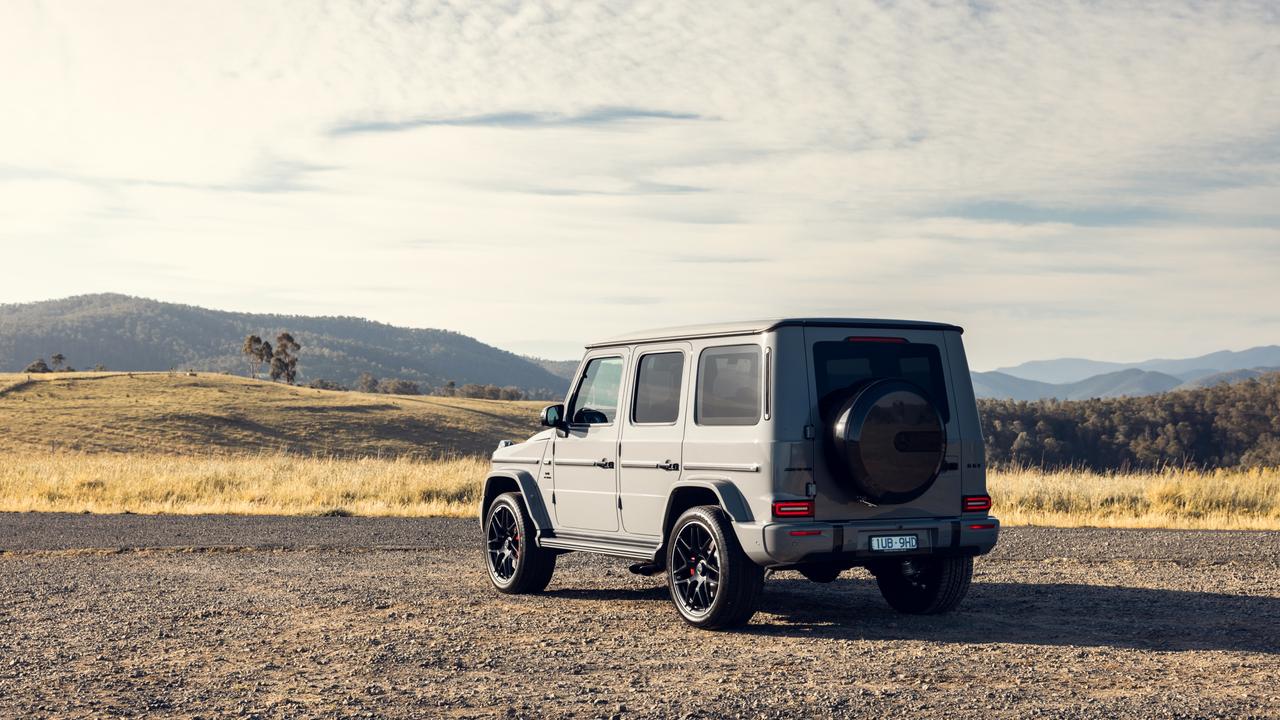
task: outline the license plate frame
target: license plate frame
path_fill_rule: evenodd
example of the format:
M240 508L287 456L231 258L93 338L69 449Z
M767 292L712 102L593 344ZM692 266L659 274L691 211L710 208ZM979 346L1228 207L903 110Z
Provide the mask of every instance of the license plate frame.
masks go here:
M915 534L901 534L897 535L874 535L869 538L869 548L872 552L881 553L910 552L919 549L919 536Z

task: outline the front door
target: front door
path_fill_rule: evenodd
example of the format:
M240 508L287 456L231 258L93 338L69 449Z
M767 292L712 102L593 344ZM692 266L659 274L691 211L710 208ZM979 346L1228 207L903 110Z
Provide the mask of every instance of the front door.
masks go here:
M623 427L619 467L619 492L623 529L630 534L660 536L670 486L680 478L690 352L687 342L646 348L637 351L636 360L633 367L626 416L620 423Z
M619 529L617 503L617 452L620 420L617 416L626 356L615 350L588 357L566 410L568 426L564 437L556 436L553 453L554 503L557 525L563 528L615 532Z

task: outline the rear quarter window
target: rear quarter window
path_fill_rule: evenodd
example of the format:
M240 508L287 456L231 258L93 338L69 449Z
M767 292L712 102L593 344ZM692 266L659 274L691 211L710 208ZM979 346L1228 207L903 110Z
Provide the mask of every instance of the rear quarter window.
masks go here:
M703 351L699 360L695 422L700 425L755 425L759 420L761 412L761 348L756 345L738 345L709 348Z
M949 421L949 406L941 356L937 346L929 343L827 341L814 343L814 361L817 392L824 418L833 410L831 406L846 399L849 391L868 380L879 379L903 379L921 388L945 421Z

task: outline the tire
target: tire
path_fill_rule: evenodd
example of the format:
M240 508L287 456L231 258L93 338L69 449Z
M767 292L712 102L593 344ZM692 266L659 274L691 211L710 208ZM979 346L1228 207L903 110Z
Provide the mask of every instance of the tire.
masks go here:
M747 557L741 548L724 511L716 506L698 506L685 511L677 520L668 537L666 553L666 571L670 596L680 616L691 625L704 629L720 629L738 626L747 622L754 613L763 582L764 570Z
M486 566L492 583L499 592L510 594L536 593L545 589L554 573L556 554L537 545L535 541L536 531L518 493L505 493L494 499L487 512L484 525Z
M973 567L973 557L956 557L952 558L919 558L882 564L872 568L882 595L891 607L901 613L925 615L945 613L955 609L966 595L971 582Z
M797 568L804 577L812 582L824 584L832 582L838 578L842 571L842 568L831 565L811 565Z

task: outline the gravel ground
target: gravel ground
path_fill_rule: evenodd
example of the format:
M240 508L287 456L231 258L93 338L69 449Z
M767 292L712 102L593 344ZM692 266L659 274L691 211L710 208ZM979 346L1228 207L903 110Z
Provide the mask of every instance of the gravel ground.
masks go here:
M0 717L642 717L1280 717L1280 533L1009 529L994 554L978 560L974 586L960 612L944 617L906 617L889 611L866 573L852 570L830 585L811 584L792 572L771 576L753 624L735 633L706 633L680 623L660 579L631 576L624 561L580 555L564 556L547 594L523 597L500 596L489 589L471 521L349 518L156 517L0 514Z

